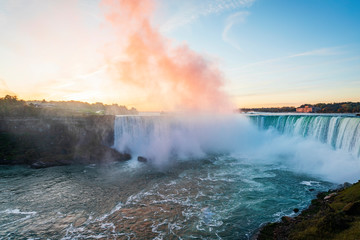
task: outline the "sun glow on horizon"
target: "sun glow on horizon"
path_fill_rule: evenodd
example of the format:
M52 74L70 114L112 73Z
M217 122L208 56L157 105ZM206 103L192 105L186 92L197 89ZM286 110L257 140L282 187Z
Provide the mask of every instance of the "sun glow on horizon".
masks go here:
M258 0L240 1L223 1L205 0L200 3L194 0L180 1L151 0L147 1L133 0L57 0L51 1L37 0L0 1L0 25L2 32L0 43L0 95L15 95L24 100L44 99L58 101L73 101L113 103L134 107L141 111L170 111L180 109L209 110L234 109L238 107L298 106L305 103L360 101L360 33L354 30L360 28L360 18L357 12L360 7L356 2L330 4L322 3L306 3L299 1L283 4L262 2ZM297 10L299 6L306 7L309 19L305 19ZM312 10L321 5L324 9L322 13ZM320 19L326 19L327 25Z

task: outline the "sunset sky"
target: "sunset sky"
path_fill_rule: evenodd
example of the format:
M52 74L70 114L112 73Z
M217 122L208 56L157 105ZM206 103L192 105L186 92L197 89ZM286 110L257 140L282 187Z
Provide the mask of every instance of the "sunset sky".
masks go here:
M239 107L297 106L304 103L355 101L360 101L360 1L351 0L155 0L0 0L0 95L11 94L23 99L74 100L93 102L116 103L143 110L170 110L185 106L190 109L210 108L215 105L222 107L228 105Z

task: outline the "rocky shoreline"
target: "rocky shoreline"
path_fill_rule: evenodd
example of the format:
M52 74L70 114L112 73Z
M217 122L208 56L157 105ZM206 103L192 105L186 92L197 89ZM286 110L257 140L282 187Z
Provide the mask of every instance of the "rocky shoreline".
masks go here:
M334 240L341 239L360 239L360 181L352 185L347 183L341 187L341 188L324 192L318 194L316 199L312 200L311 205L306 209L301 212L298 216L295 217L283 216L280 222L269 223L263 226L253 238L259 240L285 240L290 239L297 240L320 239Z
M114 126L115 116L108 115L106 116L61 117L51 117L47 116L35 117L4 117L0 118L0 165L19 165L23 164L28 165L33 168L41 168L55 166L74 164L105 163L109 162L130 160L131 156L128 154L122 154L112 148L114 141Z

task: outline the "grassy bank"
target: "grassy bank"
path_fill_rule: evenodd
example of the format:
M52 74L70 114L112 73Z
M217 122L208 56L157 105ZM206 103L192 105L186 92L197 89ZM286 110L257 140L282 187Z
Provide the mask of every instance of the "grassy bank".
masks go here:
M262 228L257 238L258 240L283 239L305 240L314 239L340 240L360 239L360 182L340 189L317 194L317 199L314 199L309 207L303 211L298 216L293 218L289 217L283 217L281 222L269 223Z

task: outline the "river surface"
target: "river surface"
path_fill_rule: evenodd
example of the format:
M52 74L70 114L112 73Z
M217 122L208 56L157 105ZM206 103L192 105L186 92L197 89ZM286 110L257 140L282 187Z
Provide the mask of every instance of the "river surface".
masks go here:
M280 165L227 154L207 156L201 159L174 162L162 170L134 160L107 165L69 166L35 169L17 166L0 166L0 239L248 239L265 222L277 220L282 216L292 214L294 208L305 208L315 196L317 192L329 189L335 185L309 175L295 173Z
M0 239L248 239L266 222L279 220L284 215L294 215L293 208L305 209L318 192L334 188L340 183L357 181L360 174L360 118L342 115L261 115L245 117L237 115L221 116L174 117L170 116L117 116L114 128L114 148L121 152L130 151L134 157L131 161L101 165L62 166L43 169L32 169L20 166L0 166ZM137 162L138 155L148 158L148 163Z

